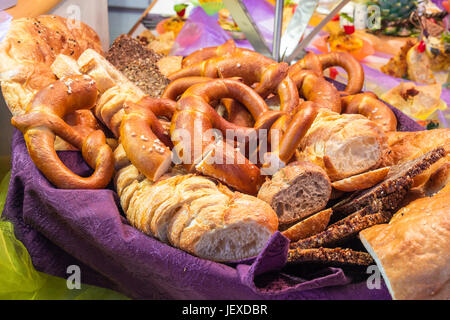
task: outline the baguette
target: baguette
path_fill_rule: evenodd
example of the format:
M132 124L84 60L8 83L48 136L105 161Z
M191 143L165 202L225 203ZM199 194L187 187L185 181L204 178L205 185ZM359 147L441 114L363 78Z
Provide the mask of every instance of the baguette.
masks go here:
M134 166L127 161L123 148L119 145L114 152L117 174L115 180L115 186L120 198L121 205L129 222L138 229L149 235L199 257L216 261L233 261L255 256L262 250L269 238L278 228L278 220L275 213L268 204L254 197L237 192L233 192L223 185L218 185L208 178L186 173L175 168L155 182L145 178Z
M433 197L426 197L412 202L407 206L399 210L388 224L378 225L365 230L360 233L360 238L363 244L375 260L382 274L393 299L438 299L446 300L450 299L450 207L448 199L450 198L450 185L448 185Z

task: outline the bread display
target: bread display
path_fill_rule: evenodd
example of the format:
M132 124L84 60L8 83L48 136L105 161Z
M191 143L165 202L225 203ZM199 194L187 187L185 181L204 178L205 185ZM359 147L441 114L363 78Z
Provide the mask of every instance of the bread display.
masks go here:
M124 35L116 39L105 57L101 51L98 38L90 28L81 24L75 29L69 29L64 18L44 16L39 18L16 20L0 48L1 84L9 107L14 115L11 123L24 134L28 152L35 165L54 187L64 189L115 189L124 215L131 225L150 237L203 259L222 262L232 262L257 256L277 231L291 242L287 250L287 263L293 266L304 263L346 266L367 266L376 262L382 268L393 298L448 297L448 205L450 128L419 132L397 132L397 119L394 112L373 93L363 92L364 73L360 63L347 53L308 54L294 65L275 61L251 50L238 48L232 40L220 46L199 50L186 57L165 57L150 50L138 40ZM55 138L60 138L78 149L93 173L88 177L79 176L66 167L56 153ZM331 67L342 67L349 77L344 90L339 89L325 77L323 71ZM369 252L365 252L358 240L359 234ZM428 284L420 284L420 279L427 279Z

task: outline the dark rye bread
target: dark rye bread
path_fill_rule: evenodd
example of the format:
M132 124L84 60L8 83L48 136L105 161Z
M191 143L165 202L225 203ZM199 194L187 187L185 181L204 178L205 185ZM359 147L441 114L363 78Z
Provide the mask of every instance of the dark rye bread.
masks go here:
M445 152L443 148L438 148L416 159L391 168L392 175L383 182L363 192L359 192L357 197L351 197L350 202L345 202L345 213L353 212L346 217L336 222L320 233L310 237L291 244L291 248L316 248L326 246L333 246L355 236L361 231L374 225L389 222L395 210L400 205L412 184L412 178L425 170L433 163L443 157ZM359 210L355 212L350 210Z
M359 232L374 225L388 222L391 216L386 214L377 213L363 216L359 214L353 215L343 219L336 224L330 226L322 232L305 239L290 244L290 248L310 249L308 248L330 247L356 236Z
M265 182L259 191L258 197L270 204L277 214L279 219L280 228L283 229L322 210L326 206L331 194L331 183L325 171L320 167L312 163L299 161L291 163L286 167L281 169L273 175L272 179Z
M127 35L120 35L113 43L106 55L106 59L120 71L132 82L146 93L152 97L160 97L162 93L170 81L160 71L157 65L157 63L163 56L146 47L139 41Z
M327 248L305 249L296 248L298 249L290 249L288 252L288 256L287 263L298 263L313 262L324 263L334 265L347 265L368 266L374 264L374 261L369 253L357 251L351 249L335 248Z
M385 180L366 190L360 191L353 194L349 197L338 203L333 208L334 217L342 217L350 214L362 209L368 214L387 211L392 212L397 209L411 187L413 182L413 178L424 171L441 158L445 156L445 152L444 148L440 147L429 152L417 158L398 165L392 166Z

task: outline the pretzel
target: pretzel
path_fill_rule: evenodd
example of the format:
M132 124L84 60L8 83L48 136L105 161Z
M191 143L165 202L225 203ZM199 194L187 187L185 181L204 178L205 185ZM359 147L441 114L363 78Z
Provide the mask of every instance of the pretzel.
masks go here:
M343 106L343 113L358 113L365 116L370 120L376 122L385 132L391 131L395 131L397 127L397 120L395 115L391 109L385 104L377 98L375 94L368 92L344 97L341 99Z
M169 79L173 81L182 78L196 76L200 76L214 78L222 78L241 77L244 83L250 86L256 83L255 91L264 98L277 89L278 85L286 76L289 68L286 63L277 63L273 60L253 51L240 49L231 54L219 57L212 58L189 66L169 75Z
M217 179L240 191L250 194L256 194L262 182L259 168L248 160L242 153L231 146L229 141L219 142L205 134L207 130L218 129L222 134L227 135L227 130L231 130L238 139L247 139L252 136L257 137L259 130L268 129L283 114L278 111L270 111L262 98L250 88L239 81L228 79L216 79L191 86L182 96L177 105L177 110L172 120L171 135L177 153L184 157L183 162L187 170L199 172ZM256 121L253 128L240 127L222 118L210 105L211 101L225 98L231 98L240 102L246 107ZM185 141L178 136L181 129L186 130L191 138L190 141ZM208 163L212 157L221 157L213 164ZM201 144L197 147L198 139L201 139ZM228 162L231 158L232 163Z
M237 49L234 41L231 39L219 46L215 47L209 47L198 50L189 55L183 59L182 64L182 68L186 67L205 60L216 57L225 55L233 52Z
M309 70L314 72L320 76L322 75L325 69L335 66L341 67L348 73L348 83L345 90L340 94L346 95L359 93L362 89L364 82L364 71L360 63L350 54L346 52L333 52L317 55L311 52L309 52L305 57L290 67L289 72L290 76L295 74L302 70Z
M97 96L97 88L95 83L89 76L73 76L59 80L40 90L36 95L24 115L12 117L11 123L23 133L31 159L42 173L58 188L69 189L96 189L103 188L109 183L114 170L112 149L107 145L104 133L100 130L82 132L71 127L63 120L64 116L81 109L90 109L94 107ZM69 170L60 160L54 149L54 140L57 135L82 151L82 155L85 160L96 171L89 177L80 177Z
M320 108L313 102L308 101L303 103L300 107L298 112L284 123L277 121L271 128L270 136L272 136L272 130L277 129L281 131L278 145L272 145L272 150L268 155L263 167L274 166L278 169L286 166L290 159L292 158L299 146L303 137L304 137L314 121Z
M252 117L245 107L241 104L235 100L231 99L221 99L221 103L225 108L227 112L228 118L230 122L235 124L241 126L249 127L255 125ZM200 83L204 83L208 81L212 80L212 78L206 77L187 77L185 78L181 78L171 82L166 88L163 93L161 97L175 101L190 87L196 84ZM238 78L234 78L235 80L240 79Z
M296 63L290 66L289 71L289 75L293 75L297 73L302 70L310 70L315 72L320 75L322 75L323 70L322 69L322 64L318 56L312 52L308 52L304 58Z
M285 86L284 92L279 93L281 103L280 108L286 113L276 121L269 132L269 141L275 147L281 145L281 139L285 134L292 119L301 109L310 108L315 109L326 108L339 113L341 112L341 106L340 95L335 87L321 76L315 72L310 70L300 70L296 72L292 71L283 81L278 88ZM297 87L308 102L299 105L299 100ZM292 156L296 149L293 149L291 153L282 156L282 161L285 165L289 159L286 159L287 156ZM299 115L297 115L297 125L299 125ZM300 140L293 144L299 144ZM277 135L274 133L278 130Z
M328 68L336 66L342 67L347 73L348 77L348 82L343 94L355 94L361 92L364 82L364 71L362 66L350 53L346 52L331 52L324 54L318 55L319 60L322 66L322 71Z
M172 154L169 148L172 144L168 134L161 124L157 116L163 116L170 119L175 111L174 104L171 100L146 97L138 103L126 102L124 106L124 110L125 114L121 122L120 131L121 142L127 156L131 163L143 174L152 181L156 181L159 178L167 171L171 164Z
M341 113L341 101L339 93L335 87L322 76L312 71L308 70L302 70L290 76L305 99L309 101L315 102L319 107L326 108L338 113Z

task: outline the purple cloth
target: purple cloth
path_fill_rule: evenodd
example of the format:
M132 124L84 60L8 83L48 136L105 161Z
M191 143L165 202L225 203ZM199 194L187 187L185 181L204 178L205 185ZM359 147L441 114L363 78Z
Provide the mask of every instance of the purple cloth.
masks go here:
M204 260L162 243L142 233L129 225L121 213L117 195L112 189L98 190L63 190L54 188L38 170L29 157L22 134L15 129L12 142L12 163L11 178L3 216L14 223L16 237L25 245L37 270L56 276L67 277L66 270L69 265L78 265L81 270L81 279L83 283L96 285L116 290L130 297L140 299L391 299L384 282L380 288L369 290L366 285L367 275L363 272L347 272L339 268L324 267L319 270L299 271L293 274L283 269L288 248L288 240L278 232L274 234L259 256L241 263L223 264ZM67 166L80 175L88 175L93 171L86 165L79 152L65 151L58 154ZM399 122L399 131L415 131L423 128L395 109Z

